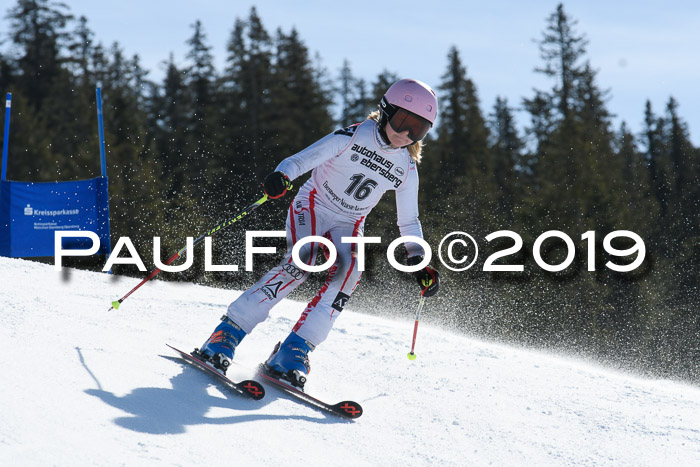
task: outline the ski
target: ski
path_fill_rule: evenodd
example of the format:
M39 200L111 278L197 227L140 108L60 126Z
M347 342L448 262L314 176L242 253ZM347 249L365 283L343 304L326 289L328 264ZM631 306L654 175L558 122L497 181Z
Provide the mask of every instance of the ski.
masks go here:
M356 402L350 401L343 401L336 404L330 404L320 400L289 384L266 373L264 366L262 364L259 368L258 375L266 381L279 389L312 406L326 411L338 416L351 419L359 418L364 413L361 405Z
M235 393L255 400L259 400L263 398L265 394L265 389L259 382L251 380L244 380L239 382L235 382L213 368L202 360L191 354L182 351L166 343L167 346L177 352L183 360L191 364L212 375L221 381Z

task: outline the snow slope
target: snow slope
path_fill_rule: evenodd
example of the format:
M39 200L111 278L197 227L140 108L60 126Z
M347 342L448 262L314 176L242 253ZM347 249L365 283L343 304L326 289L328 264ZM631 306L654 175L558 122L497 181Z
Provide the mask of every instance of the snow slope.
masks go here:
M700 465L700 389L678 383L640 379L540 353L486 343L422 324L419 330L415 362L406 358L412 332L412 321L394 321L345 310L328 340L311 355L313 368L307 390L331 401L356 399L366 411L357 422L342 420L296 403L270 387L264 401L256 402L235 397L200 371L176 360L164 343L189 349L202 344L236 293L199 286L152 281L129 298L118 311L107 312L110 302L130 290L138 280L82 271L56 272L52 266L0 257L0 398L0 465L193 465L208 464L384 466L423 465ZM251 367L266 358L274 344L288 333L304 306L301 302L285 301L242 343L237 352L238 365L229 370L233 377L252 377Z

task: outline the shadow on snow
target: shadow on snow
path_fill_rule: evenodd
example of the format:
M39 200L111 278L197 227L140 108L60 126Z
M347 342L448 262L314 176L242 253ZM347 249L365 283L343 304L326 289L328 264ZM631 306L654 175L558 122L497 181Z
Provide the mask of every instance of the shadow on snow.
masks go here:
M120 409L130 415L113 419L116 425L137 432L153 434L172 434L185 433L188 426L207 424L214 425L230 425L247 422L271 420L299 420L317 423L349 423L330 414L319 412L320 417L277 414L263 414L258 411L283 395L274 390L275 397L271 397L270 391L266 391L266 397L260 401L253 401L231 393L231 389L224 384L211 378L202 371L174 357L160 356L180 365L184 370L170 379L172 388L137 388L122 397L104 389L85 361L80 348L76 348L82 365L96 383L98 389L86 389L86 393L113 407ZM249 412L245 414L220 417L206 416L212 408L230 409L239 412ZM208 385L213 385L228 397L213 396L207 393Z

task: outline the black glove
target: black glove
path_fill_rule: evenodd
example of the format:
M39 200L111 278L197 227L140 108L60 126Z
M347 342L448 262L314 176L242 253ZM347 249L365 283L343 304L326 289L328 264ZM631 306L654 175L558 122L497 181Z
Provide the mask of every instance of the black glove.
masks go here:
M425 297L429 297L435 295L439 288L439 272L431 267L427 266L420 270L413 272L412 275L417 281L421 290L421 294ZM407 259L407 265L411 266L419 264L423 260L423 256L415 256Z
M276 171L267 175L263 183L264 191L270 199L276 199L282 197L287 191L287 190L292 188L291 181L287 175L280 171Z

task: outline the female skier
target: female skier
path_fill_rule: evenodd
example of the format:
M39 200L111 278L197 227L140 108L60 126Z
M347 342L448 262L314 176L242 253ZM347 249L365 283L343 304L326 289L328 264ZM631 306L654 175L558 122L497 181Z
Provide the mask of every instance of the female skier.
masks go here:
M292 247L298 240L308 236L326 236L337 249L337 259L330 268L324 284L308 305L284 342L278 344L264 366L267 372L302 389L310 368L308 353L325 340L336 319L347 303L361 276L356 259L357 244L340 242L342 237L358 237L363 235L365 218L387 190L396 190L397 222L402 236L409 235L423 237L418 215L418 181L417 166L421 158L422 140L434 123L438 107L436 95L428 85L416 80L402 79L391 86L381 100L378 111L374 112L363 122L335 131L298 153L284 160L265 178L263 186L268 197L275 199L284 195L294 179L313 169L311 177L301 188L289 208L286 224L287 252L280 264L269 272L231 304L212 334L199 351L201 357L207 359L220 371L225 372L241 340L268 317L270 309L304 281L310 275L292 262ZM426 297L436 294L439 286L439 272L427 266L413 274ZM416 265L423 261L423 248L415 243L406 243L409 265ZM315 243L308 243L300 249L299 258L308 265L314 265L317 249Z

